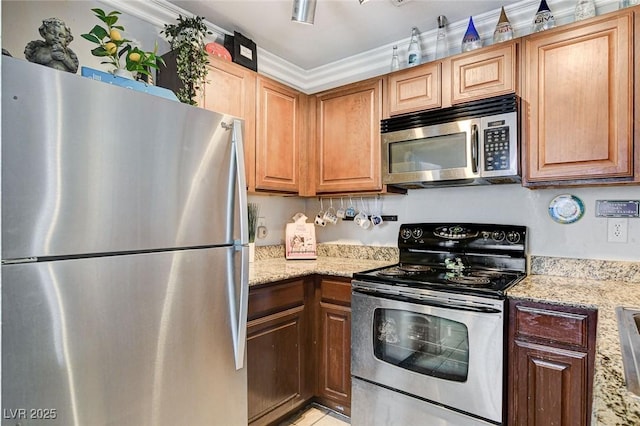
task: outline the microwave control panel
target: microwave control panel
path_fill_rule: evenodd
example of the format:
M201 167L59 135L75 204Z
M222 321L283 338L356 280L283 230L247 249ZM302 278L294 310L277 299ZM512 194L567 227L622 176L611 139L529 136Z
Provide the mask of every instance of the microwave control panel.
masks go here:
M510 143L509 126L501 126L484 130L484 170L489 171L508 170L510 167Z

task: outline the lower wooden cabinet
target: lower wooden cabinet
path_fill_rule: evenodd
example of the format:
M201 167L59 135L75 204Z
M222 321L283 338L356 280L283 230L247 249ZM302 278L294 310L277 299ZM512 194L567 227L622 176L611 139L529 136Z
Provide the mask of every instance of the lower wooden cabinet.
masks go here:
M508 413L509 425L562 426L590 425L595 349L595 336L597 312L593 309L588 309L538 303L514 299L509 302L509 332Z
M350 415L351 391L350 363L351 351L351 311L350 307L351 291L351 285L349 280L329 279L325 278L320 280L320 301L319 348L320 352L318 374L318 398L320 403L346 415Z
M250 425L273 425L313 400L346 415L350 415L351 386L350 373L350 309L351 287L349 278L314 276L298 280L288 280L250 289L247 335L248 416Z
M270 424L307 403L313 395L312 358L309 354L311 347L309 343L309 310L305 302L309 299L305 295L307 288L304 280L293 280L249 291L249 318L247 330L248 417L250 425L265 425Z

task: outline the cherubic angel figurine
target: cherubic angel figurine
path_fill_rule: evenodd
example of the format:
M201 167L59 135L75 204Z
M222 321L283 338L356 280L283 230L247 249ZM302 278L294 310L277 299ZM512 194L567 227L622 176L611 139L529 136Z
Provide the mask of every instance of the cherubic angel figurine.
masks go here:
M39 33L44 39L29 42L25 48L25 57L28 61L40 64L56 69L76 73L78 69L79 62L77 56L68 46L73 39L70 28L66 26L64 22L58 18L49 18L44 20L42 25L39 29Z

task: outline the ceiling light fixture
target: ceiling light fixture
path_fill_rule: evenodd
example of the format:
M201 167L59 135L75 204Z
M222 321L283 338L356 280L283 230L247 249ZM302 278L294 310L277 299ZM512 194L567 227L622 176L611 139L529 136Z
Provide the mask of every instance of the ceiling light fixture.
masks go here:
M316 0L294 0L293 2L292 15L291 20L295 22L310 24L314 24L314 19L316 4Z

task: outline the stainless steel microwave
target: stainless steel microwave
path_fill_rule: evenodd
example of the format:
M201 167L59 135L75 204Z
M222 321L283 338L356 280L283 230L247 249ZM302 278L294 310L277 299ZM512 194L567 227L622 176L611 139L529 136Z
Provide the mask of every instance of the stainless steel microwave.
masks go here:
M519 98L514 95L506 95L432 111L427 111L395 117L381 121L382 157L382 175L384 184L410 189L447 185L454 186L520 182L519 124Z

